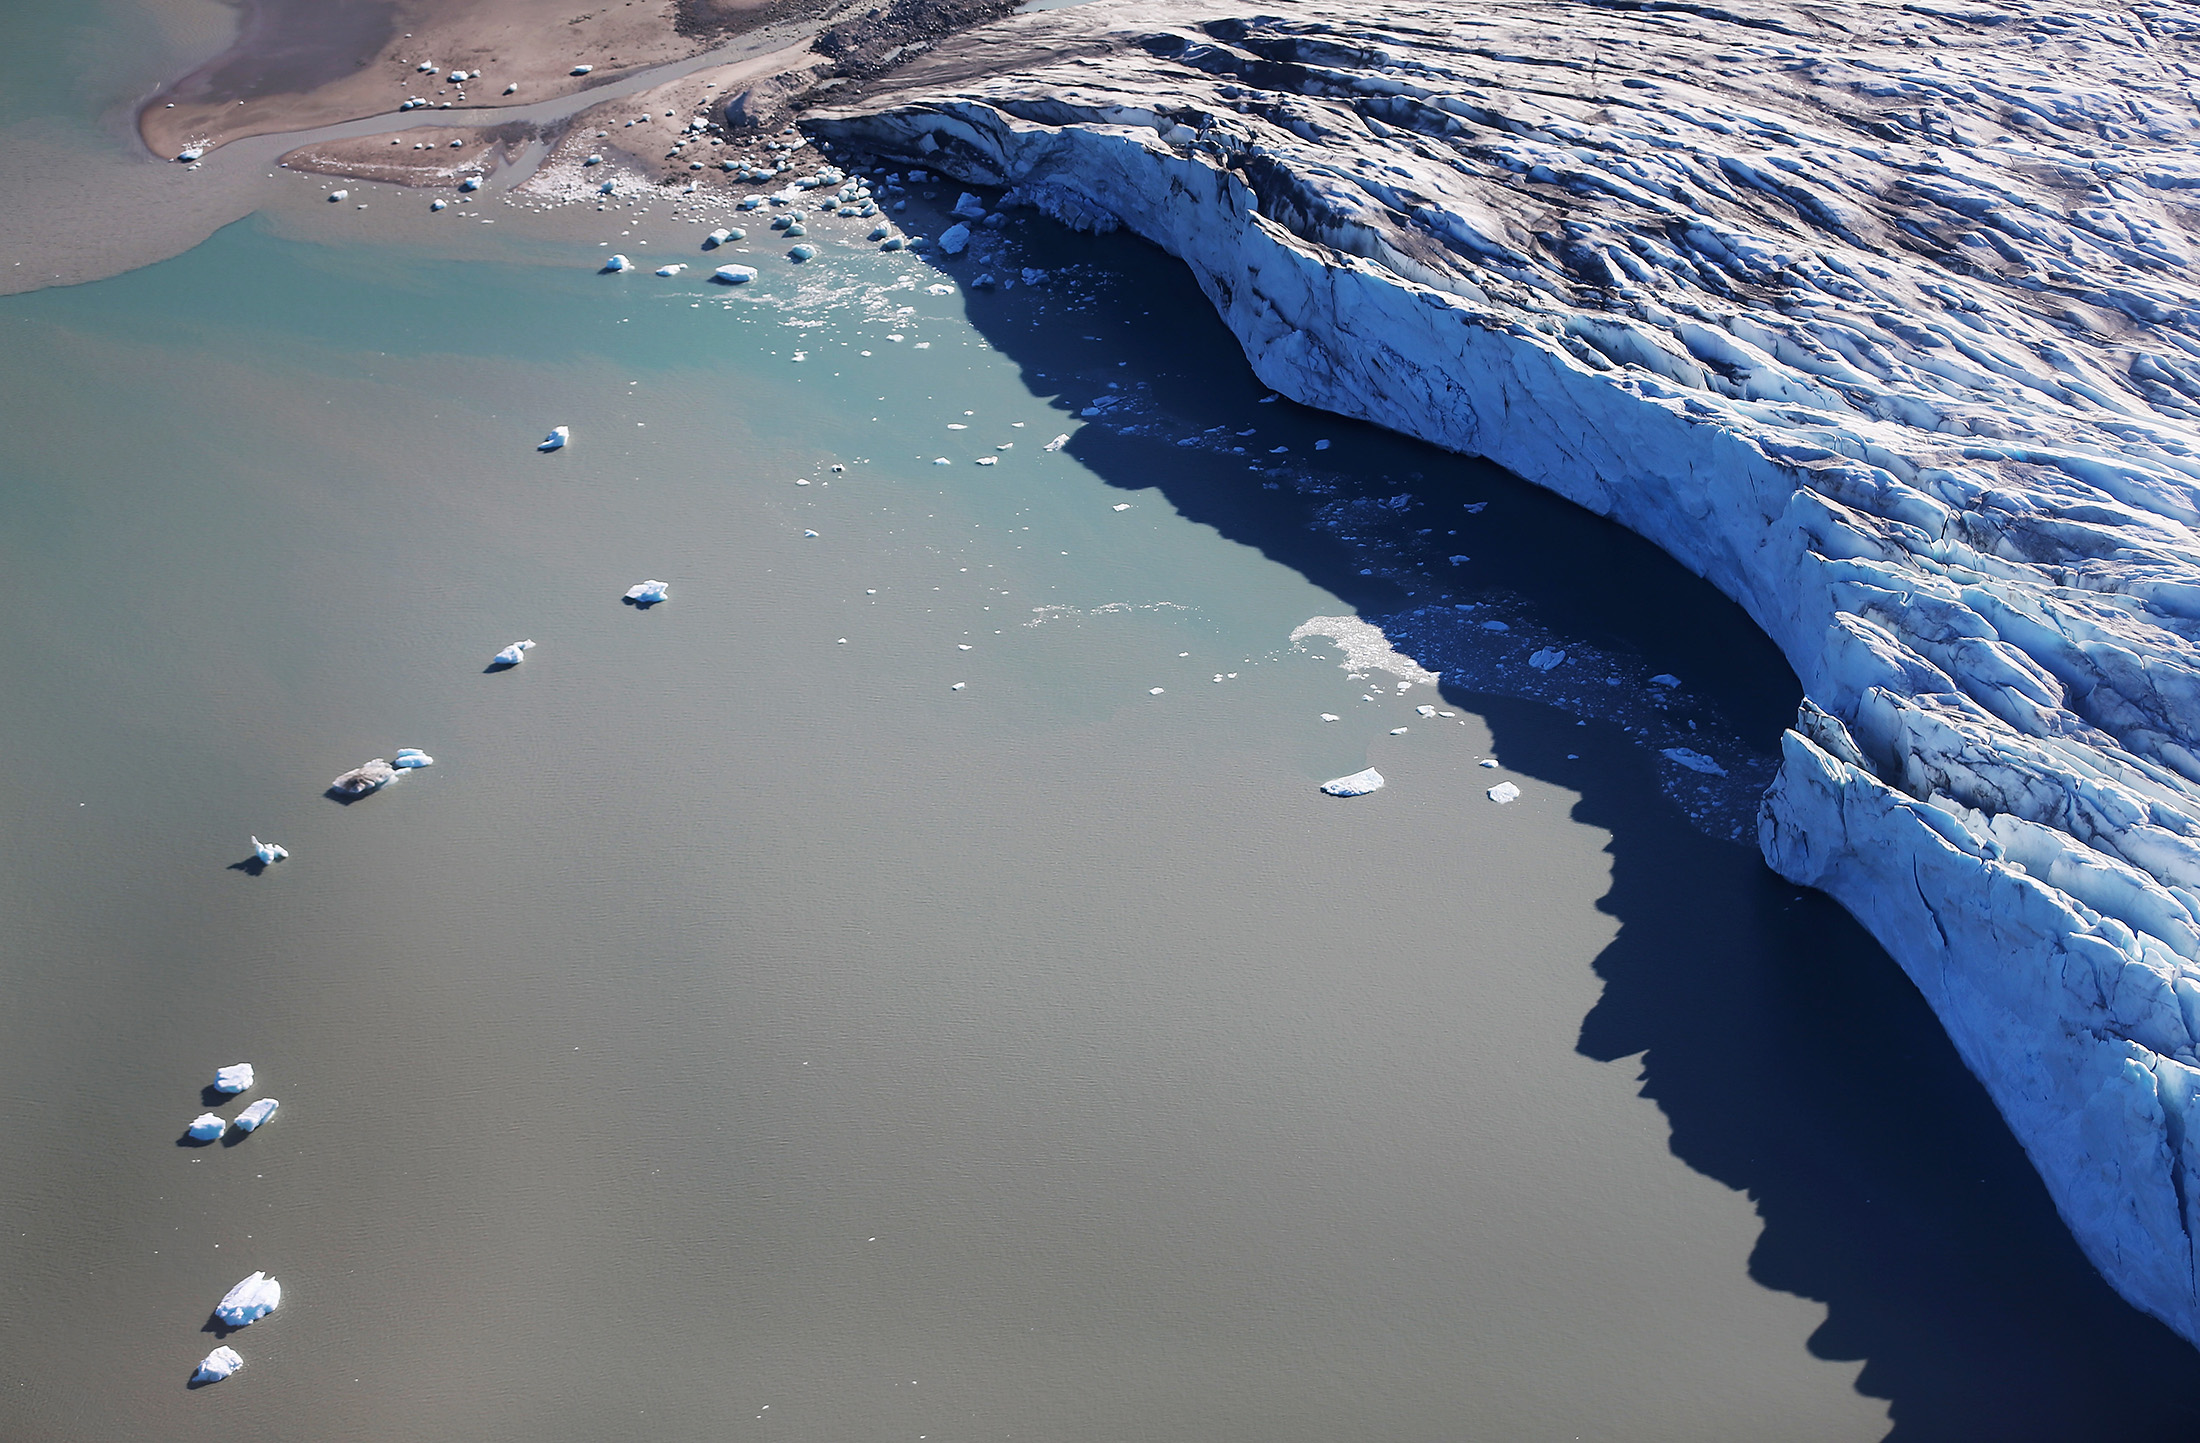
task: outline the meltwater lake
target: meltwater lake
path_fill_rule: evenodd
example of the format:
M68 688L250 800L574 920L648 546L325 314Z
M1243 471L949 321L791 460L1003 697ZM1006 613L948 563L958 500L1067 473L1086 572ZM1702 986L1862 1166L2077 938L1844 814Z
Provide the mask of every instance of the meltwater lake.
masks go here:
M1982 1093L1894 965L1828 901L1781 884L1756 857L1751 811L1797 687L1740 613L1643 543L1490 467L1269 398L1180 266L1137 241L1012 221L1010 287L830 228L806 266L761 241L711 257L666 214L433 222L422 196L371 187L373 225L292 177L273 204L182 255L103 281L0 298L0 1049L18 1086L0 1190L0 1436L24 1439L597 1440L2068 1439L2186 1419L2200 1359L2093 1276ZM186 1389L217 1299L254 1269L282 1281L282 1308L230 1339L246 1366L216 1388ZM280 1116L235 1145L181 1145L216 1066L248 1059ZM412 745L437 763L349 806L323 795L336 773ZM1318 784L1372 764L1388 786L1339 801ZM912 184L913 229L957 188ZM703 279L727 259L763 272L741 289ZM1353 618L1379 626L1414 666L1369 649ZM661 607L621 603L646 578L671 583ZM526 638L525 665L487 673L492 652ZM249 836L293 853L255 874ZM647 264L600 275L609 247Z

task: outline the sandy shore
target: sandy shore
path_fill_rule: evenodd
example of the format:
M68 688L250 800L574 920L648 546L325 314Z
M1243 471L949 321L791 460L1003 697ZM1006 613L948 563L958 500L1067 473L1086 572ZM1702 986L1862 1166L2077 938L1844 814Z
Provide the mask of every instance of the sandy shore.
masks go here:
M243 136L294 131L395 112L408 99L456 111L547 99L608 82L636 70L685 58L772 23L831 13L835 0L686 0L612 4L604 0L244 0L244 17L231 47L155 95L139 113L139 135L156 156L175 156L187 148L211 149Z

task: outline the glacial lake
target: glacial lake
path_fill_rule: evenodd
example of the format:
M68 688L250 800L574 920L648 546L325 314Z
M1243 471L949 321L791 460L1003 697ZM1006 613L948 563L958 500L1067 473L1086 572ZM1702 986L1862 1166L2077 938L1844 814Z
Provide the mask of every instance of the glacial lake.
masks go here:
M879 254L834 222L806 267L757 240L714 258L670 213L428 218L425 196L359 186L365 216L291 177L267 210L180 256L104 281L0 299L1 1050L18 1082L12 1163L0 1170L1 1436L43 1440L1148 1439L2067 1439L2184 1420L2200 1358L2099 1283L1913 988L1838 908L1767 873L1748 833L1750 797L1795 701L1795 681L1737 611L1644 544L1485 465L1269 398L1180 266L1134 239L1011 222L1003 287L973 288L974 265ZM180 1145L216 1065L248 1059L280 1116L236 1145ZM256 1268L283 1282L282 1308L228 1340L247 1360L237 1378L189 1391L213 1303ZM1343 662L1310 619L1376 622L1443 685ZM335 773L410 745L437 762L348 807L322 795ZM924 184L905 220L935 230L958 188ZM1389 785L1348 801L1317 785L1373 764ZM257 876L242 866L255 833L294 854ZM704 280L728 258L763 272L743 289ZM672 599L641 612L621 592L654 577ZM483 670L519 638L539 643L520 668ZM1726 778L1666 761L1683 744Z

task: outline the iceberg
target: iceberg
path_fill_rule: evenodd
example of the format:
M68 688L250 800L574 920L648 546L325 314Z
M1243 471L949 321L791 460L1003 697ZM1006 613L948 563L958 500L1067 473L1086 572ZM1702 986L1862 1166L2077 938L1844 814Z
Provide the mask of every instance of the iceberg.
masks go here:
M658 268L654 273L660 277L676 277L686 269L685 263L673 263Z
M332 790L347 796L363 796L387 784L396 774L396 768L386 759L376 758L336 777L330 786Z
M970 220L980 220L986 215L986 207L982 200L968 192L961 192L952 210L953 215Z
M2137 54L2125 21L2031 0L1949 8L1865 0L1832 32L1789 0L1732 8L1520 0L1406 14L1363 0L1279 14L1257 0L1122 3L1024 13L975 28L806 124L812 134L1018 196L1076 229L1128 229L1183 260L1274 392L1494 462L1648 538L1739 603L1781 649L1805 691L1758 821L1760 851L1789 881L1825 889L1864 923L1913 979L2025 1148L2073 1235L2113 1287L2191 1341L2200 1333L2200 598L2199 140L2184 77ZM1557 32L1585 59L1560 86L1538 41ZM967 63L996 43L1012 68Z
M254 835L251 839L255 860L263 866L270 865L285 859L289 856L287 849L277 844L263 842Z
M1491 801L1500 805L1507 805L1519 798L1521 794L1520 788L1512 782L1502 782L1486 790L1486 795Z
M1380 772L1373 768L1368 768L1359 772L1336 778L1322 784L1320 790L1332 796L1341 797L1354 797L1368 794L1383 787L1386 783Z
M197 1386L220 1381L232 1376L242 1365L243 1359L235 1350L227 1346L218 1346L199 1363L190 1381Z
M815 257L817 253L816 248L808 244L798 244L790 248L788 255L791 260L798 263L807 261Z
M605 263L601 269L602 273L616 273L623 272L632 268L632 263L626 255L614 253Z
M252 1324L265 1316L279 1305L281 1294L280 1284L256 1270L228 1291L214 1310L215 1317L228 1327L239 1328Z
M729 265L716 268L712 278L715 282L730 285L744 284L756 278L758 272L755 268L743 265Z
M270 1098L257 1101L243 1110L235 1120L234 1125L239 1132L247 1134L254 1132L275 1114L280 1105L277 1100Z
M959 223L944 230L938 238L939 247L948 255L958 255L968 246L971 236L971 229L967 223Z
M706 236L701 249L708 250L715 249L729 241L732 237L732 231L726 228L716 228Z
M186 1135L193 1140L202 1141L209 1141L220 1138L228 1125L219 1115L207 1111L193 1120L186 1130Z
M330 203L339 203L348 199L348 189L339 189L331 192L327 198Z
M406 748L398 750L393 760L394 767L400 770L410 770L423 768L435 765L433 757L417 749Z
M584 76L591 73L594 67L590 64L577 64L570 69L569 75L576 76Z
M625 599L642 607L652 606L668 599L668 583L656 580L647 580L628 589L624 594Z
M216 1071L214 1086L218 1092L233 1094L240 1093L251 1089L255 1083L254 1066L248 1062L220 1067Z
M560 425L553 428L537 447L538 451L545 452L554 451L562 448L570 441L570 430L568 426Z
M1071 439L1067 433L1061 433L1043 445L1042 450L1049 452L1057 452L1063 449Z
M496 653L492 660L492 665L498 667L511 667L519 665L524 659L524 653L536 645L532 640L523 640L514 643Z

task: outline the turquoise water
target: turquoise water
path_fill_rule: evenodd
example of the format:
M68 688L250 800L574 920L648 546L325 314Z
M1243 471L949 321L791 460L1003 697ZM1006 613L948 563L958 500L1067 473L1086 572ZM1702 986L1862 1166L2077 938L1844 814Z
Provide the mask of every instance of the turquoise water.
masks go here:
M0 687L2 1047L24 1085L0 1200L11 1438L676 1438L2063 1438L2183 1416L2192 1352L2115 1300L2078 1258L2007 1135L1892 965L1826 904L1780 885L1730 832L1793 699L1793 681L1726 605L1637 542L1488 468L1267 399L1178 267L1134 242L1010 226L1016 257L1046 278L1005 290L841 241L801 269L756 244L754 287L713 288L689 232L609 222L698 266L679 279L595 274L604 247L546 226L362 241L314 193L118 279L0 301ZM1448 681L1408 690L1289 635L1311 617L1377 618ZM216 1065L251 1059L281 1116L239 1146L178 1146ZM282 1310L232 1338L246 1370L210 1390L184 1388L222 1291L263 1267L285 1284ZM321 795L336 772L410 744L438 763L351 807ZM1654 759L1684 733L1728 762L1740 800ZM1344 803L1315 784L1373 763L1391 785ZM239 869L254 833L294 853L261 876ZM644 614L619 599L645 577L669 580L673 600ZM535 639L523 667L486 674L493 651Z

